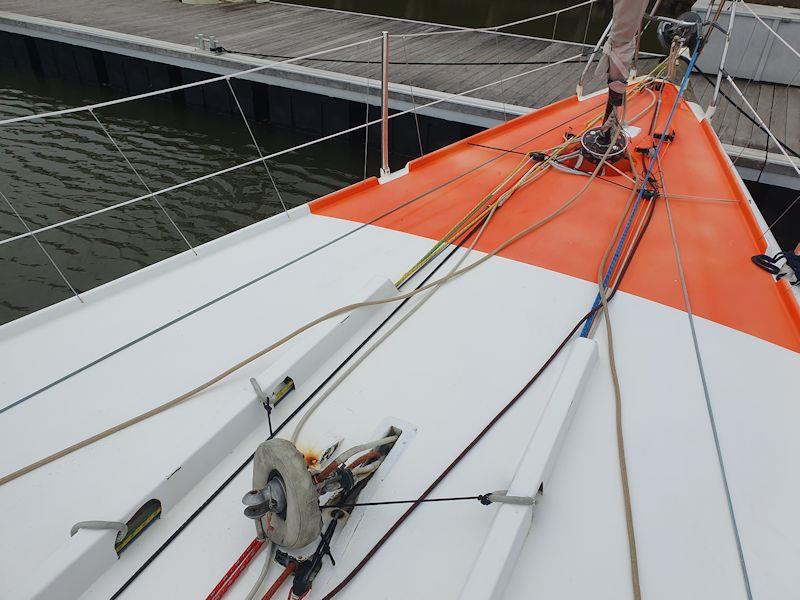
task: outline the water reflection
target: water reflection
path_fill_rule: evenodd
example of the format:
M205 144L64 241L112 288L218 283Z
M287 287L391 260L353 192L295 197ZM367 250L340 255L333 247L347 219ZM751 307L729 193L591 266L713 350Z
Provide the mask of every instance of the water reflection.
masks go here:
M90 114L79 113L57 118L0 127L0 188L32 229L114 204L147 192ZM159 189L252 159L257 155L240 118L213 115L155 99L101 109L97 114L152 190ZM39 238L74 287L81 292L188 249L156 202L150 199L42 234ZM192 245L198 245L272 215L283 210L261 164L257 164L159 197L163 205ZM296 206L359 180L363 173L363 145L334 140L287 156L270 165L287 206ZM6 322L72 295L34 240L28 238L0 246L0 322ZM16 73L3 73L4 88L0 92L0 117L16 116L110 99L110 92L52 81L43 81ZM265 153L305 142L311 137L258 123L254 131ZM0 238L25 232L24 227L5 203L0 201Z

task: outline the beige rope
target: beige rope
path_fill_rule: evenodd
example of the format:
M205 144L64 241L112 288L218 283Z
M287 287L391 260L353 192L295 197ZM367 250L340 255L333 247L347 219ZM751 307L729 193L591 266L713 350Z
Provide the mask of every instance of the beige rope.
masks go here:
M430 299L438 290L441 286L437 286L419 301L373 344L369 347L309 406L298 422L290 439L295 444L301 431L313 413L348 376L379 346ZM463 225L463 232L468 231L483 220L479 230L470 245L450 271L450 273L456 272L474 249L488 226L496 210L506 202L515 192L545 173L535 165L520 177L518 181L471 222ZM509 179L508 177L499 187L504 186Z
M471 271L530 233L544 226L562 214L584 194L605 165L608 154L616 141L620 128L616 128L607 152L598 163L582 188L567 201L547 216L528 226L504 241L490 252L466 266L409 292L381 299L357 302L339 307L309 322L270 345L240 361L211 379L167 402L69 446L0 478L0 487L61 458L179 405L216 384L235 372L315 326L323 322L360 308L385 304L401 301L443 284ZM524 176L512 189L518 189L526 183Z
M641 593L637 550L631 500L627 465L624 442L624 433L622 423L622 403L621 390L615 358L612 326L608 306L607 289L603 282L609 257L622 228L624 222L638 193L638 188L641 183L638 173L635 169L636 183L623 212L616 226L614 233L598 267L598 286L606 328L610 370L614 389L615 403L615 423L618 460L623 497L629 553L632 589L634 600L641 600Z
M573 197L547 216L520 231L474 262L460 269L409 292L381 299L358 302L339 307L309 322L261 350L240 361L211 379L171 400L152 409L78 442L0 478L0 487L35 470L130 427L177 406L226 378L230 375L315 326L330 319L357 309L400 301L411 297L468 273L533 231L547 224L567 210L588 188L603 167L605 159L599 163L582 188Z

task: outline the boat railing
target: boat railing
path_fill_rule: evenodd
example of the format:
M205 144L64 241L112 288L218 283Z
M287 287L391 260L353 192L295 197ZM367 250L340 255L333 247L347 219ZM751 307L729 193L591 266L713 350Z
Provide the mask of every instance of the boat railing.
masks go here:
M87 105L1 119L0 126L9 126L20 123L82 113L89 113L141 184L146 193L114 204L39 227L31 227L19 212L10 198L0 190L0 196L25 229L22 233L0 239L0 246L31 237L74 296L83 302L79 293L38 238L41 234L101 215L145 200L152 199L189 250L196 255L196 250L160 200L160 196L261 162L286 216L290 219L288 209L268 165L268 161L290 153L381 124L381 176L389 175L389 120L413 113L419 136L418 111L452 100L582 58L582 51L562 60L556 61L456 93L437 93L438 98L417 106L413 86L408 84L413 107L389 115L389 50L391 38L401 38L405 46L405 38L474 32L499 35L505 29L525 23L553 17L556 24L559 14L589 5L586 33L592 5L599 0L586 0L575 5L489 28L463 28L453 27L446 30L404 34L394 34L384 31L381 36L345 43L343 38L318 45L300 56L277 60L270 60L257 66L223 75ZM368 111L365 123L265 155L257 140L230 79L242 78L265 70L284 68L292 64L330 53L366 46L375 42L381 43L381 115L379 119L370 120ZM97 113L105 108L224 81L258 154L253 159L157 190L151 188ZM366 78L363 84L368 91L373 83ZM553 42L556 36L553 28Z
M585 44L592 5L599 0L586 0L580 3L554 11L488 28L452 28L442 31L394 34L385 31L379 36L342 44L343 38L319 45L300 56L278 60L271 60L251 68L192 82L92 104L33 114L1 119L0 126L85 112L91 115L145 189L146 193L108 206L36 228L31 228L9 198L0 189L0 196L24 227L24 232L0 239L0 246L30 237L34 240L74 295L82 299L38 238L40 234L101 215L152 198L189 249L196 254L195 249L159 200L162 195L260 163L262 163L288 220L289 212L269 168L267 161L343 136L381 124L381 175L388 175L389 120L413 113L415 118L419 112L444 102L453 101L491 87L499 85L577 60L590 61L600 45L589 46ZM284 68L291 64L330 53L364 46L376 42L381 43L381 117L370 121L368 112L364 123L268 154L263 153L230 80L240 78L265 70ZM253 159L157 190L152 190L98 116L100 109L223 81L226 83L258 155ZM437 93L437 98L421 104L417 104L412 84L408 84L413 107L389 114L390 39L399 38L405 43L406 38L426 36L454 35L472 32L501 35L507 28L546 18L554 17L553 42L559 14L589 5L589 10L583 43L576 54L554 61L456 93ZM728 80L764 129L769 129L729 75ZM772 140L786 157L800 177L800 169L775 136L768 132ZM774 30L756 15L757 19L800 59L800 54ZM363 84L368 91L373 82L366 78ZM736 1L750 10L743 0ZM720 73L724 73L724 62L720 67Z

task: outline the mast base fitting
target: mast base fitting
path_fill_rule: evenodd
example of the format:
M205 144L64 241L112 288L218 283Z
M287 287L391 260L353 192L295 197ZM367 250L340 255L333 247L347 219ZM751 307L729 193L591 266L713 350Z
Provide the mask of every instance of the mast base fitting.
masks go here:
M614 135L610 132L604 131L602 127L595 127L585 132L581 137L581 152L588 160L596 164L600 162L605 155L607 162L613 162L623 157L629 142L627 135L622 131L620 131L614 144L609 148L610 138Z

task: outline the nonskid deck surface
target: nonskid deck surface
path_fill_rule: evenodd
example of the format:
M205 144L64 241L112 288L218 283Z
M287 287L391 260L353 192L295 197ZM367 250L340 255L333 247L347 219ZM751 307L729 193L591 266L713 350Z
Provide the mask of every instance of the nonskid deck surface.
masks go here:
M600 97L560 103L413 162L409 173L383 185L371 179L298 210L199 248L199 258L179 257L88 293L85 306L65 303L0 329L0 357L4 363L2 407L142 335L141 341L0 414L2 475L177 396L331 308L362 299L377 279L396 279L522 159L503 150L541 151L561 141L567 126L580 133L606 100ZM0 562L0 596L25 597L63 571L81 580L72 588L49 588L49 597L110 598L149 560L147 568L126 587L122 597L204 597L253 537L253 523L242 516L240 498L250 488L250 466L231 477L269 431L247 379L264 375L307 339L300 337L182 405L1 487L4 538L13 543ZM394 462L371 483L367 500L414 499L537 370L595 298L598 263L628 198L630 181L607 172L561 216L440 290L347 378L316 411L298 440L304 449L319 449L340 436L348 446L371 438L389 422L413 434ZM800 585L796 540L800 527L794 504L800 480L790 461L800 450L795 430L800 414L792 388L774 373L795 373L800 364L797 304L789 289L753 266L748 258L766 247L746 197L709 127L681 103L662 163L742 543L755 597L789 597ZM611 308L624 405L624 422L643 590L648 597L744 597L741 571L664 208L661 199ZM613 395L602 326L596 335L600 357L590 376L509 584L508 596L628 598L631 589L613 421ZM417 510L342 594L346 598L458 597L498 511L475 502L426 505ZM565 365L562 355L434 493L440 497L506 489ZM579 191L587 178L550 169L542 178L517 192L497 211L472 256L481 256ZM326 561L310 597L320 597L343 578L404 510L402 505L358 509L332 543L336 567ZM129 518L154 489L163 491L164 515L116 561L110 532L82 531L70 539L68 530L77 520ZM279 424L350 352L340 347L272 413ZM255 405L249 429L229 439L218 436L230 419ZM231 589L230 597L244 597L264 557ZM213 452L200 469L190 459L213 440ZM647 92L630 100L633 115L652 101ZM364 228L359 225L419 196L423 197ZM675 96L668 86L659 124ZM186 317L180 316L217 298L222 299ZM228 297L224 293L271 273ZM650 113L634 125L648 131ZM652 143L641 134L633 145Z
M787 286L772 284L771 278L752 266L750 256L764 252L767 243L748 203L749 197L738 181L707 120L700 123L688 104L681 102L671 126L676 138L666 146L661 159L665 188L670 199L694 313L794 350L800 350L800 314ZM489 192L520 160L518 152L544 151L562 141L565 131L581 132L604 108L605 96L579 102L573 97L410 163L412 175L381 186L375 180L337 192L312 204L312 213L364 222L371 220L395 205L400 197L412 197L494 157L495 162L379 221L377 225L438 240L474 204L477 194ZM502 251L499 255L591 281L597 281L597 266L630 193L631 182L611 171L594 183L590 192L554 223ZM620 289L675 308L685 308L666 213L662 205L657 208L652 224ZM486 253L529 223L547 215L581 189L586 180L563 172L550 172L541 180L521 190L498 212L488 230L476 247ZM633 146L646 147L654 145L648 133L653 116L650 111L634 124L642 130L632 141ZM661 133L676 92L671 87L664 91L664 105L653 132ZM653 101L649 93L642 93L630 101L628 111L635 115ZM641 172L646 166L642 153L635 155Z

